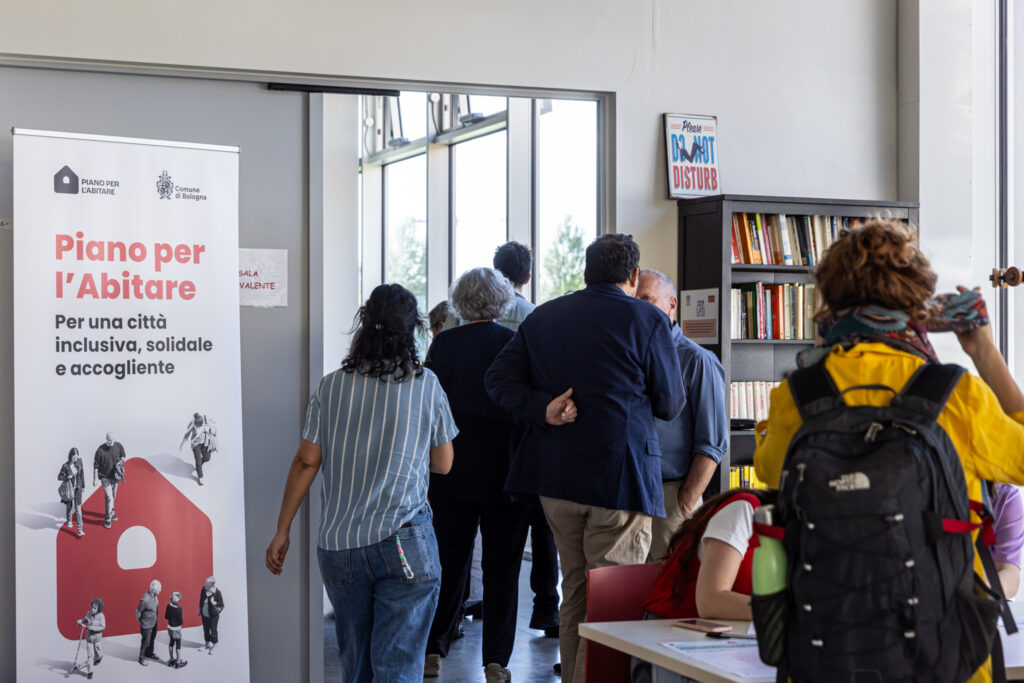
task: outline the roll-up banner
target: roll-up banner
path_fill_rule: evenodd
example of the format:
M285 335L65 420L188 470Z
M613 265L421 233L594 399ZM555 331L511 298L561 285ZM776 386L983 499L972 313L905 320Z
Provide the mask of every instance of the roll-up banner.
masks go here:
M248 651L240 377L238 255L238 148L14 129L14 278L16 542L17 668L19 681L59 680L69 672L105 681L248 680Z

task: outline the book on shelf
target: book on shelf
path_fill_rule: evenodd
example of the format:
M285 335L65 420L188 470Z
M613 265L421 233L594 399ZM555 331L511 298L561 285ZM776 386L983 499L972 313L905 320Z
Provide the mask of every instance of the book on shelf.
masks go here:
M770 487L765 483L758 479L752 465L746 465L742 466L734 466L730 468L730 488L734 488L743 487L755 489L769 489Z
M730 383L730 419L748 419L757 422L768 418L771 390L780 384L776 381L739 381Z
M730 291L731 317L731 339L783 340L812 340L814 336L813 318L816 305L816 286L812 283L765 283L758 281L732 287Z
M839 216L770 214L755 212L737 212L732 215L732 263L752 265L774 265L815 266L829 246L837 239L840 231L854 226L862 219Z

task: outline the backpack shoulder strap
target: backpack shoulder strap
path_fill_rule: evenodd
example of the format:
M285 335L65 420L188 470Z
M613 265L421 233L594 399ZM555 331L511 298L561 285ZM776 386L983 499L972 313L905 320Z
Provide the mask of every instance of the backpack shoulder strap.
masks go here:
M965 371L963 367L953 364L942 364L929 362L921 366L908 381L900 394L900 404L927 416L931 421L935 421L943 410L948 399L960 380Z
M811 366L796 370L788 377L787 381L802 420L806 422L811 418L834 407L836 402L840 395L830 375L824 366L824 362L820 362Z

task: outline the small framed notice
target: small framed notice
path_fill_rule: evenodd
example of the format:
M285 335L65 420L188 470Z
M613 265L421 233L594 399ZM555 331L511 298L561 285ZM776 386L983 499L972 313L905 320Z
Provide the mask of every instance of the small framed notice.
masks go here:
M719 289L702 289L700 290L681 290L679 294L679 321L683 334L692 341L701 345L717 344L719 331Z
M664 116L667 163L668 194L670 199L700 197L722 193L718 161L718 148L717 117L704 115L670 114L666 112Z

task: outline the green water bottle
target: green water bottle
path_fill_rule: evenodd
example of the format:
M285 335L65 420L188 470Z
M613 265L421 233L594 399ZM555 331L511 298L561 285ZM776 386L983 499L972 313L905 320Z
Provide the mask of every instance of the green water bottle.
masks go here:
M783 657L789 609L789 598L786 591L788 562L785 548L781 540L758 534L759 545L754 549L752 565L752 608L760 658L766 664L777 666ZM773 505L764 505L755 509L755 520L759 525L773 526L775 509Z
M759 546L754 550L752 565L752 592L756 595L770 595L786 589L788 564L786 551L782 541L759 533ZM759 524L767 526L773 526L775 509L773 505L763 505L756 508L754 515L755 521Z

